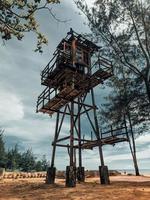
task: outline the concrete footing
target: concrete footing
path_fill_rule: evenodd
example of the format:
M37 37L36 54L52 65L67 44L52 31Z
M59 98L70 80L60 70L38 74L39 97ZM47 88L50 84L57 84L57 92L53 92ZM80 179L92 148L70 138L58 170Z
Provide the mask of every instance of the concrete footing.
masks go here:
M78 167L77 170L77 180L80 182L84 182L85 180L85 176L84 167Z
M47 170L46 179L46 183L49 184L54 184L55 181L56 169L55 167L49 167Z
M75 187L76 185L76 167L72 166L67 166L66 169L66 187Z
M101 184L110 184L109 175L108 171L108 167L106 166L99 166L99 168L100 180Z

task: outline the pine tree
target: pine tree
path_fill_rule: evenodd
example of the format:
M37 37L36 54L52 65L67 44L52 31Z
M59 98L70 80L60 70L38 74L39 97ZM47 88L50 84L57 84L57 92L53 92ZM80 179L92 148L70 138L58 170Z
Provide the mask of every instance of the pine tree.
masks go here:
M13 170L19 169L21 160L21 154L18 149L18 145L17 144L10 150L8 150L7 155L7 168Z
M4 142L3 137L4 130L0 129L0 167L5 168L6 164L6 157L5 146Z
M142 85L145 95L145 99L150 105L150 32L149 13L150 11L149 0L142 1L138 0L95 0L93 6L89 8L85 2L81 0L74 0L78 7L87 18L89 27L90 27L92 33L91 36L98 44L102 46L101 50L101 54L106 56L113 61L114 69L116 66L121 67L121 66L133 72L135 77L140 80L138 83Z
M48 166L48 162L45 155L44 154L41 161L42 167L42 171L46 171Z
M42 162L40 161L36 161L35 168L35 169L37 172L42 171Z
M122 125L126 121L128 128L129 144L131 152L133 159L135 170L135 172L137 176L139 175L139 171L137 162L136 153L136 149L135 138L138 133L137 131L135 132L133 128L133 123L132 121L134 117L134 123L136 119L136 124L138 124L140 119L137 114L136 110L132 104L132 100L138 95L138 90L137 93L135 88L133 88L133 83L134 81L133 76L129 77L129 73L125 72L123 68L119 71L119 76L117 77L113 77L113 81L110 82L110 86L112 87L112 91L107 98L108 104L103 105L103 110L100 111L101 118L99 119L102 120L107 121L108 124L115 125L121 124ZM143 128L144 132L145 128Z
M22 171L28 172L34 170L35 168L35 163L36 165L35 161L35 157L32 151L32 149L28 149L27 151L22 154L21 159L20 167Z

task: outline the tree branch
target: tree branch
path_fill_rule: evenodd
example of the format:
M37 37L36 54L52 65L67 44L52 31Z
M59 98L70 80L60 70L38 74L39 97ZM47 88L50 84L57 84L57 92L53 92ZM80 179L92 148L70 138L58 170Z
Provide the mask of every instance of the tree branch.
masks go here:
M133 25L136 35L139 45L142 51L144 56L145 56L147 63L148 67L150 65L148 57L146 52L145 51L140 39L137 28L135 23L134 18L131 11L130 6L129 8L128 6L130 15Z
M146 45L146 49L148 53L148 54L150 58L150 53L148 43L148 37L147 32L146 25L144 17L144 14L142 0L141 2L141 9L142 13L141 11L142 15L142 20L144 29L145 37L145 41L146 39L145 43Z
M108 27L108 31L111 37L117 45L120 50L120 51L123 56L123 57L129 68L137 74L142 76L144 79L144 77L140 70L132 64L129 62L128 61L126 57L124 52L118 43L118 42L114 36L112 34L109 29ZM122 60L121 56L120 59L120 61L125 64Z

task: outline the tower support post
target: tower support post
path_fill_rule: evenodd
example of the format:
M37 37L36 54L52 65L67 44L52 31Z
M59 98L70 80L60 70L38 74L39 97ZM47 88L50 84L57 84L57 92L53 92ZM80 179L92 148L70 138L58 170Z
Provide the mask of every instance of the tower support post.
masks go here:
M74 164L74 151L73 147L74 143L74 104L75 103L71 102L70 115L70 149L69 153L70 161L70 165L66 167L66 186L69 187L75 187L76 185L76 168Z
M82 167L79 166L77 169L77 178L78 182L84 182L85 180L85 174L84 167L80 166Z
M100 180L101 184L109 184L110 182L109 178L108 167L104 165L104 161L102 147L100 135L98 123L96 109L94 94L94 92L93 88L91 89L92 103L94 108L93 111L95 124L96 132L96 136L99 141L99 147L98 145L99 151L101 166L99 166L99 170Z
M80 106L79 102L80 104L80 100L78 97L78 137L79 141L78 143L79 147L78 151L79 155L79 165L77 169L77 178L78 182L84 182L85 180L84 166L83 168L82 166L82 156L81 141L81 124L79 123L81 123L80 119L81 121L80 116L80 109L81 111Z
M55 182L56 168L51 166L52 167L48 167L46 177L46 183L49 184L54 184Z
M109 176L108 167L104 165L103 166L99 166L99 171L101 184L110 184Z
M54 138L54 142L52 150L51 166L49 168L48 166L46 177L46 183L49 184L54 184L55 181L56 169L54 166L54 162L56 150L56 141L58 137L58 133L59 119L59 113L57 113L56 122L55 134Z
M74 166L67 166L66 169L66 187L75 187L76 185L76 167Z

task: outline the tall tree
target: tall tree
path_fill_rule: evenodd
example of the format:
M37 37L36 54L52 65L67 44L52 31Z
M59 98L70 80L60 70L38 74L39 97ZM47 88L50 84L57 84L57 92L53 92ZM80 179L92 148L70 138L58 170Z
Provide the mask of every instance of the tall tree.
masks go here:
M35 170L38 171L46 171L48 166L48 161L47 163L46 157L47 156L43 155L41 160L37 160L35 166Z
M2 129L0 129L0 167L5 168L6 162L6 157L5 146L4 142L3 137L4 130Z
M26 172L31 171L35 169L35 163L36 165L35 161L35 157L31 149L28 149L27 151L22 154L21 158L21 162L20 166L21 170Z
M37 47L35 51L43 52L42 51L42 45L47 43L48 42L46 38L39 30L39 26L38 21L36 17L37 12L44 10L48 11L49 14L58 21L62 21L58 19L57 18L53 12L52 8L52 4L56 4L61 2L58 0L42 0L44 1L38 0L0 0L0 30L1 36L3 40L8 40L14 37L20 40L23 38L26 32L33 32L36 36L37 34Z
M102 53L110 58L112 58L114 65L122 66L131 70L141 81L144 86L146 95L150 104L150 22L149 24L150 16L150 7L149 0L96 0L93 6L89 8L86 3L86 1L78 0L74 0L80 10L84 13L88 20L89 27L90 27L92 32L92 36L99 44L103 46Z
M46 171L48 166L48 162L45 155L44 154L41 161L42 165L42 171Z
M19 169L21 164L21 154L18 149L18 145L17 144L10 150L8 150L7 155L7 168L12 170Z
M134 121L136 125L138 124L140 119L132 104L132 99L136 97L138 94L137 88L133 88L133 81L134 83L133 75L131 78L130 76L126 77L126 73L124 71L122 67L120 72L119 77L113 77L114 80L110 83L111 86L113 91L111 92L107 98L108 102L109 103L104 105L103 110L101 110L100 115L102 116L101 119L107 120L108 124L110 123L113 124L121 124L128 125L128 133L129 145L133 159L134 166L135 168L135 172L138 177L139 174L138 164L137 161L136 150L135 137L138 132L137 131L135 132L133 128L133 123L132 121L134 116ZM142 128L144 129L143 132L146 128Z

